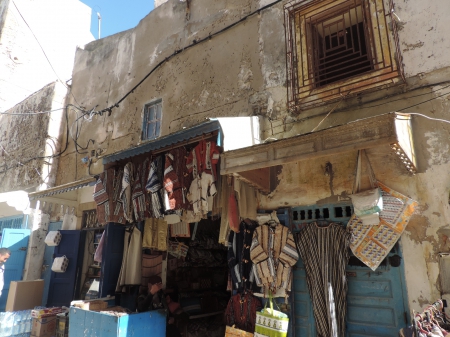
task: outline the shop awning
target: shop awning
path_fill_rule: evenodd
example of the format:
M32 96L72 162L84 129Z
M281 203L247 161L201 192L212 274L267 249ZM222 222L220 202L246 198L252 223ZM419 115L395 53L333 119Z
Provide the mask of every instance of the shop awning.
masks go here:
M240 178L254 186L264 193L271 193L270 185L271 167L328 155L334 155L348 151L372 148L387 144L398 155L408 171L413 175L416 171L415 155L413 147L410 115L394 112L363 119L311 133L296 136L272 142L226 152L221 155L221 175L238 174Z
M191 128L182 130L143 144L138 146L103 157L103 165L110 163L133 157L139 155L160 150L178 144L185 143L190 141L199 140L198 138L213 133L219 133L218 138L222 138L220 121L216 120L210 120L206 122L195 126Z
M90 177L85 179L80 180L70 183L51 188L41 191L33 192L28 194L29 199L30 201L63 193L81 188L88 186L93 186L97 180L93 177Z

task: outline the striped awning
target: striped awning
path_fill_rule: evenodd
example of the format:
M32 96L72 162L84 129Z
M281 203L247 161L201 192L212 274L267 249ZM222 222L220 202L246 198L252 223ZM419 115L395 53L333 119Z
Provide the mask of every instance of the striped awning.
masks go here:
M222 136L220 121L212 119L204 123L170 134L152 141L147 142L141 145L128 149L103 157L103 165L110 163L133 157L139 155L160 150L172 146L186 142L210 133L219 132L218 138L220 142Z
M70 183L58 186L41 191L29 193L28 195L30 201L37 199L51 196L63 193L81 188L88 186L94 186L96 181L94 177L87 178Z

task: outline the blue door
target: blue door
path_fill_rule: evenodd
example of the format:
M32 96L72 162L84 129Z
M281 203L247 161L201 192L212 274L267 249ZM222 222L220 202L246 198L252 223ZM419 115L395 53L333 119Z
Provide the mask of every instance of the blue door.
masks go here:
M51 272L50 283L50 288L48 293L47 306L69 306L80 287L82 263L84 252L84 247L86 232L77 230L61 230L62 239L59 245L55 247L54 253L54 257L66 256L69 260L68 269L62 273Z
M50 283L51 273L51 269L55 247L51 246L45 245L44 257L43 262L42 273L41 277L44 281L44 289L42 301L42 306L47 306L47 302ZM48 227L48 232L60 230L62 226L62 222L51 222Z
M109 295L114 295L122 263L124 246L125 226L120 224L108 223L105 229L105 238L102 255L101 274L99 289L100 297L105 297Z
M354 256L350 258L350 262L346 269L348 285L347 304L347 337L376 337L397 336L399 329L408 325L405 320L406 296L404 277L403 264L393 263L389 257L395 257L397 263L401 257L401 253L397 244L390 253L389 256L375 272L363 264ZM306 279L306 274L303 262L300 258L294 267L293 294L291 301L291 307L294 336L299 337L316 337L316 331L313 310ZM292 208L292 228L294 232L301 230L304 225L319 219L324 219L346 225L352 213L352 207L348 204Z
M23 272L27 251L30 233L30 229L23 229L3 228L0 246L11 249L11 256L5 264L4 286L0 300L0 311L5 311L6 303L11 281L18 281L22 280Z

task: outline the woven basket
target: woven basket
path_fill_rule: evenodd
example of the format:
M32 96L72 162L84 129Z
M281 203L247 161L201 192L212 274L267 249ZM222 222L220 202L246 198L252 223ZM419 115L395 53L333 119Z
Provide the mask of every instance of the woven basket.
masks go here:
M246 331L235 328L234 327L226 326L225 337L252 337L254 336L253 333L247 332Z

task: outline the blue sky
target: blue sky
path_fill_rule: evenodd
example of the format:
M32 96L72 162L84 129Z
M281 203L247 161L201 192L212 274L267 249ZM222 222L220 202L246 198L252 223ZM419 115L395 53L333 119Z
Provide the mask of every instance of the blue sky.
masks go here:
M154 0L133 0L129 1L117 0L82 0L80 1L92 8L91 31L95 38L98 38L98 23L97 12L99 12L101 16L101 38L129 29L135 27L139 22L143 18L154 8Z

